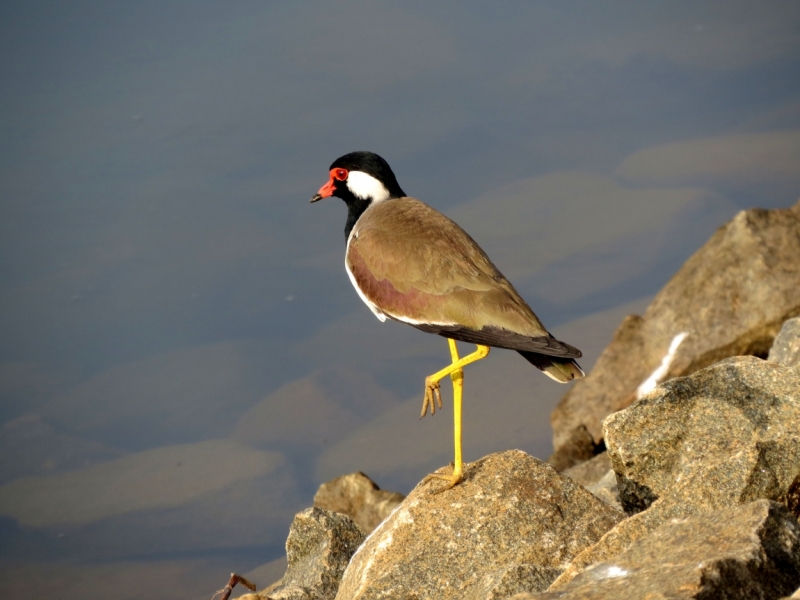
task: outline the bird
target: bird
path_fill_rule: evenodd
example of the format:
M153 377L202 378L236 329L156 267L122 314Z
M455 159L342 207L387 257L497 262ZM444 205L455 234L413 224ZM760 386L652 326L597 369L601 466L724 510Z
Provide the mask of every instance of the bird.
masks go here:
M382 323L388 319L408 324L422 331L447 337L450 353L450 364L425 378L421 418L442 408L440 381L450 375L454 401L454 459L450 474L436 472L425 478L445 480L437 493L450 489L464 480L461 431L464 367L487 357L492 347L514 350L555 381L566 383L585 376L576 359L583 355L580 350L553 337L521 296L468 233L447 216L419 200L405 194L387 161L373 152L357 151L340 156L330 165L328 181L311 198L311 203L333 196L342 199L347 206L345 266L348 276L360 298ZM475 351L460 358L455 341L476 344Z

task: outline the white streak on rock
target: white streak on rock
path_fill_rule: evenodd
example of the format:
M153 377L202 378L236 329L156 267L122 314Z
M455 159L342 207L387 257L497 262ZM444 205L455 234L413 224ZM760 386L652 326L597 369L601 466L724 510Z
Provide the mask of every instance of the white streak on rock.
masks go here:
M628 576L630 572L616 565L601 565L596 567L590 567L587 572L595 580L612 579Z
M662 359L661 363L645 381L637 388L636 397L640 398L654 389L667 373L674 359L679 346L689 334L688 332L681 332L674 337L667 353Z

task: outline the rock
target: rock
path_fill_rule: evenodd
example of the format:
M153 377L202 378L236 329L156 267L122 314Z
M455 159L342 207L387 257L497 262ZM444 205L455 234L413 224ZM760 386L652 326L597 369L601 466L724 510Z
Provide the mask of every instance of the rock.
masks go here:
M309 591L301 587L290 585L276 588L264 596L256 594L254 598L259 599L263 598L267 600L315 600L318 596L312 596Z
M599 499L618 510L623 511L619 496L616 475L611 467L611 461L606 451L589 460L565 470L563 474L568 476L584 487Z
M588 487L597 483L603 478L612 467L610 458L605 451L589 460L564 470L563 474L568 476L575 481L585 487Z
M534 585L544 585L546 577L537 578L536 572L550 575L565 568L578 553L592 544L624 517L601 502L580 486L548 465L519 450L493 454L466 466L465 480L453 489L433 494L442 484L436 480L419 484L403 502L372 534L352 559L343 577L337 598L344 600L383 598L465 598L485 585L489 588L526 577ZM509 571L511 565L520 566L519 576Z
M253 600L262 599L279 586L288 566L287 560L285 555L266 563L265 563L245 573L244 577L260 587L267 583L268 585L256 594L246 594L238 598L238 600Z
M671 490L681 489L687 491L685 501L693 503L706 499L713 504L736 504L763 497L785 503L787 490L800 470L800 372L750 356L728 359L688 377L668 381L627 409L610 416L604 423L605 438L613 467L618 476L620 497L624 507L631 512L642 510L663 494Z
M612 561L593 565L557 591L513 596L514 600L591 600L596 599L635 600L649 598L719 598L748 600L758 598L776 598L792 592L800 583L800 525L784 506L765 500L759 500L752 503L665 523L650 535L638 541Z
M547 460L548 463L554 466L557 470L562 471L585 462L592 458L604 449L604 445L595 443L594 437L584 425L580 425L570 432L564 441L557 449Z
M788 488L786 495L786 504L790 511L794 514L796 518L800 519L800 474L798 474Z
M474 586L469 591L462 600L503 600L511 595L532 590L545 590L560 574L562 570L534 565L519 565L515 564L492 573L488 573Z
M800 367L800 317L795 317L784 322L778 335L775 340L768 356L769 361L777 362L792 367Z
M760 498L786 502L789 490L800 468L800 374L797 370L753 357L738 357L723 361L690 376L666 382L630 407L609 417L604 424L608 452L617 477L623 506L630 511L645 510L619 524L592 547L581 553L551 587L558 590L589 565L610 560L668 520L733 506Z
M624 511L619 495L618 485L616 473L610 469L597 483L588 486L587 490L591 492L596 497L610 506L622 512Z
M297 514L291 526L286 545L288 568L280 583L269 590L245 598L277 600L334 600L344 570L356 550L365 538L365 534L348 516L314 507L307 509Z
M314 497L314 506L323 509L347 515L368 535L382 521L388 516L391 512L404 498L403 494L381 490L371 479L361 472L357 472L339 477L321 485Z
M580 426L585 426L598 443L602 437L602 421L606 416L627 406L637 398L637 388L650 378L652 383L690 374L727 357L747 354L765 357L783 321L800 314L800 207L800 203L789 209L743 211L714 234L707 243L690 258L654 299L642 317L632 316L625 319L587 377L576 382L561 400L552 415L556 454Z

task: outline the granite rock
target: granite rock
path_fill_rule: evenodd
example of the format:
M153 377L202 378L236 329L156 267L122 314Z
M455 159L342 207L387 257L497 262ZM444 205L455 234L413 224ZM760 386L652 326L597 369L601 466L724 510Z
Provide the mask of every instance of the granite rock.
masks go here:
M462 600L503 600L514 594L536 590L546 590L562 571L552 568L528 564L520 565L514 564L492 573L486 573L476 585L469 589Z
M586 487L596 484L612 469L611 459L605 451L588 460L566 469L562 472L578 483Z
M305 588L293 585L287 585L285 586L279 586L264 596L259 596L267 600L314 600L319 597L312 595L310 591ZM259 598L257 594L255 598Z
M593 435L589 431L585 425L579 425L562 438L562 442L546 461L552 465L559 471L563 471L583 463L593 458L604 450L604 445L601 443L596 443Z
M769 361L777 362L792 367L800 367L800 317L795 317L784 322L770 350L768 357Z
M512 580L511 566L533 567L527 571L528 582L543 586L547 578L535 575L563 570L577 554L592 544L624 517L620 513L597 499L583 488L548 465L520 451L508 451L491 455L466 466L465 480L453 489L434 494L442 484L436 480L419 484L403 502L372 534L353 557L342 579L337 598L344 600L383 598L412 598L463 599L484 586L488 589Z
M640 395L640 387L647 382L647 387L674 377L688 375L728 357L747 354L765 357L783 322L800 314L800 206L799 202L793 208L769 210L754 209L741 212L712 236L708 242L691 257L651 302L643 317L633 315L625 319L587 377L576 382L560 401L552 416L556 455L580 426L585 426L598 443L602 437L602 421L608 415L628 406Z
M314 497L314 506L323 509L347 515L367 534L377 527L405 497L400 493L381 490L372 480L363 473L358 472L338 477L321 485Z
M598 563L612 560L630 547L634 542L647 536L669 519L676 518L681 518L702 512L703 508L696 506L683 507L670 504L662 498L654 503L650 509L623 520L619 524L609 531L596 543L580 553L573 560L552 584L549 590L558 590L565 586L580 573L591 566Z
M587 490L604 502L610 506L624 513L624 510L619 495L618 483L616 473L611 469L596 483L587 486Z
M363 531L347 516L317 508L309 508L297 514L291 526L286 545L288 565L285 575L277 585L270 586L269 590L246 596L241 599L264 600L334 600L344 570L356 550L365 539Z
M759 500L751 503L665 523L648 536L638 541L612 561L598 563L585 570L566 585L544 593L515 595L513 600L596 600L613 598L619 600L725 598L731 600L771 599L791 593L800 583L800 525L784 506L767 500Z
M603 452L594 458L564 470L563 474L568 476L583 486L595 496L610 506L623 511L619 496L616 475L611 467L611 461L607 452Z
M749 356L726 359L691 376L668 381L630 407L607 418L604 425L608 453L619 482L619 491L623 506L631 513L644 509L667 491L680 489L686 492L685 502L694 503L706 498L710 505L736 504L762 498L785 502L787 490L800 470L800 371Z
M630 511L644 510L620 523L593 546L578 555L550 589L560 589L589 565L614 559L637 540L648 535L668 520L734 506L760 498L785 502L800 467L800 374L794 369L752 357L738 357L723 361L691 376L666 382L630 407L609 417L604 426L609 455L617 475L623 506Z

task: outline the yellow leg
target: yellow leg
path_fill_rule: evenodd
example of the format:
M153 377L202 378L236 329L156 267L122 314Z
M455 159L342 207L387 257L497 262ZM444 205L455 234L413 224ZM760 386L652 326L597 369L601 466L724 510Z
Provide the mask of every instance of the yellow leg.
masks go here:
M425 381L425 391L420 418L426 415L428 407L430 407L432 416L435 413L436 404L442 409L442 404L440 392L440 380L467 365L482 359L488 356L490 349L488 346L478 345L476 351L460 359L454 360L450 365L435 373L427 377ZM455 341L447 340L452 344L454 348Z
M447 484L435 493L439 493L453 487L463 479L462 445L462 423L463 367L484 358L489 354L490 348L486 346L478 345L476 351L459 360L457 348L454 340L448 339L451 356L451 365L426 378L425 395L421 417L425 416L427 407L431 406L431 415L435 414L435 400L442 407L439 381L450 374L453 386L454 406L454 446L455 458L452 473L448 475L434 473L428 476L425 481L434 478L447 480Z
M462 479L462 401L464 377L462 367L450 373L453 388L454 414L454 464L452 476L453 482L450 487ZM457 363L459 359L457 347L455 340L448 339L452 362Z

